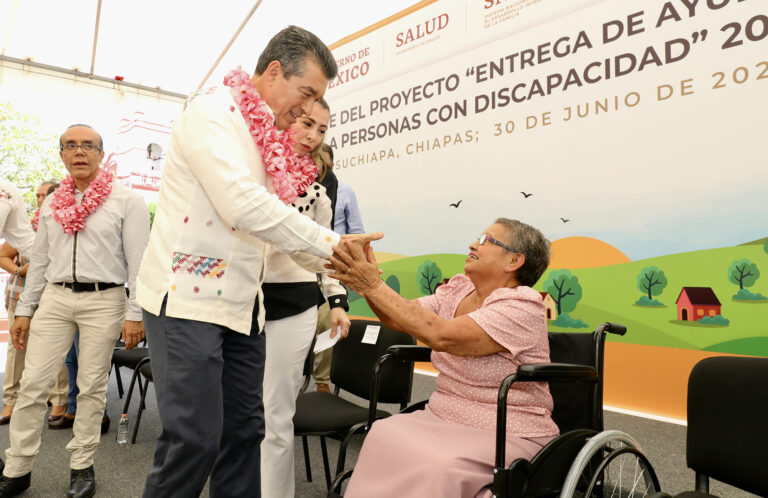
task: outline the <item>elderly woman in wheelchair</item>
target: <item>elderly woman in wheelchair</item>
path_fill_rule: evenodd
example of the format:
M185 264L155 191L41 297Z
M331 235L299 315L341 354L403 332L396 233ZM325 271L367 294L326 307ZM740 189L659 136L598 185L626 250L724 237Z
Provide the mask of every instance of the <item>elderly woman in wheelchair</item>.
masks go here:
M537 229L515 220L499 218L470 244L463 274L457 275L436 289L435 294L409 302L381 281L372 249L341 245L331 259L337 278L364 297L385 326L407 332L433 349L431 360L438 372L437 387L425 410L391 417L375 422L366 438L345 496L383 497L402 496L469 497L491 495L485 488L493 479L497 395L500 382L520 365L550 362L545 310L540 293L531 288L547 268L549 261L549 242ZM547 382L514 383L507 399L506 459L531 458L559 433L551 416L553 403Z

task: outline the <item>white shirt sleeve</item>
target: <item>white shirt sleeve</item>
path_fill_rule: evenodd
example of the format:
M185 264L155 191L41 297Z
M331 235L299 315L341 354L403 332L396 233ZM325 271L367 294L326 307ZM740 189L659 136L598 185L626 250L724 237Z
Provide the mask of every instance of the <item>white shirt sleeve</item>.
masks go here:
M267 191L266 187L258 183L249 166L251 157L240 135L232 132L242 126L242 117L236 107L232 112L221 105L219 99L194 99L180 120L181 132L185 138L184 157L191 171L203 188L213 207L225 223L256 236L284 253L305 252L321 258L327 258L340 239L335 233L320 226L283 203L277 196Z
M122 240L128 276L127 283L129 291L126 307L126 320L142 321L142 310L136 302L136 280L143 254L148 242L150 228L148 208L144 200L138 195L127 200L126 212L122 227Z
M22 197L14 185L7 182L0 182L0 235L21 254L27 254L31 248L34 240L34 232L31 226Z

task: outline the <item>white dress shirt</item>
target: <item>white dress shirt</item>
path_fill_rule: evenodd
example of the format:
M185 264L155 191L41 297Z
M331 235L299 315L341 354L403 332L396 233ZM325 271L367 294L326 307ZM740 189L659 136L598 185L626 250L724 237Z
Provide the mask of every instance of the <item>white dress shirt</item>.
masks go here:
M150 239L137 280L137 302L148 312L159 316L163 301L167 297L166 316L218 324L244 334L250 334L253 308L257 298L263 304L260 287L263 280L267 242L283 253L306 252L302 265L322 270L321 260L329 257L340 238L334 232L323 228L285 204L274 193L259 152L228 87L216 92L195 97L176 120L170 139L162 177L158 206ZM258 322L263 325L264 307L260 304Z
M37 233L30 257L30 265L24 290L16 309L16 316L31 316L38 304L46 283L72 282L95 283L128 283L129 295L126 306L126 320L142 321L141 309L136 303L136 278L149 233L149 213L146 203L139 195L114 181L111 193L105 200L87 219L84 230L70 234L65 233L59 223L52 218L50 205L53 195L47 198L42 207ZM82 201L83 193L75 190L75 198L78 203Z
M21 195L13 184L0 180L0 237L2 237L21 254L27 254L31 248L34 240L35 234L33 230Z

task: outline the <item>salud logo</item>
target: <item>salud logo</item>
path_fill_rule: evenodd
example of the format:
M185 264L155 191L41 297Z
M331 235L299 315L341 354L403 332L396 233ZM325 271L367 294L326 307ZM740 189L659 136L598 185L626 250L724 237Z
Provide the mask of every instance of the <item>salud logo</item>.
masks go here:
M447 13L444 13L432 18L397 34L396 39L396 47L401 47L419 39L437 32L447 27L449 22L449 17Z

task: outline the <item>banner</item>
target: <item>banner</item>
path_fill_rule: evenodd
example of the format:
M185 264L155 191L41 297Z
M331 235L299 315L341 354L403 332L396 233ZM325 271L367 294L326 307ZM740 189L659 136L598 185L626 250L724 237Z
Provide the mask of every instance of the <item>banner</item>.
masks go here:
M498 217L517 218L538 228L552 241L552 266L535 287L545 293L551 331L592 330L604 320L628 325L626 337L610 339L631 344L703 352L768 356L768 273L768 242L768 174L765 141L768 131L768 11L764 2L753 0L600 1L512 0L433 1L334 47L340 70L326 96L332 111L328 140L335 150L335 172L358 193L366 230L387 232L377 245L385 280L410 299L433 292L436 285L462 270L469 244ZM363 299L352 302L353 313L372 316Z

